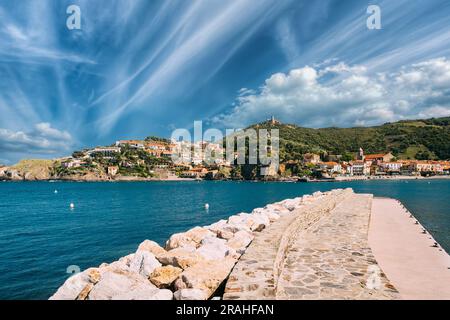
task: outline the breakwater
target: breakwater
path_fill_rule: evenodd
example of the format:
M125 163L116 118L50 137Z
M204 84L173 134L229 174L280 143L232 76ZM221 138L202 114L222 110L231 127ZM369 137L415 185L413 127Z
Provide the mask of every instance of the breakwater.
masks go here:
M284 220L303 212L305 224L312 224L350 194L352 190L338 189L324 193L320 192L267 205L263 208L254 209L251 213L241 213L207 226L196 227L186 232L172 235L167 241L164 248L150 240L146 240L139 245L138 250L111 263L104 263L97 267L87 269L70 277L65 282L50 299L88 300L121 299L157 299L204 300L213 297L219 287L228 277L237 262L257 235L280 219ZM281 240L290 243L288 239Z
M398 291L389 281L379 266L369 246L367 237L371 212L372 195L358 194L347 191L332 197L322 197L303 210L296 211L289 219L282 219L255 238L251 246L237 264L230 276L225 289L224 299L240 300L253 299L297 299L301 300L330 299L398 299Z
M111 263L104 263L97 267L88 269L69 278L50 299L91 300L128 299L179 300L206 300L214 297L229 299L400 299L411 297L441 299L450 299L450 291L439 279L449 279L450 257L408 211L403 208L399 202L391 199L373 199L373 194L355 194L352 189L338 189L326 192L316 192L311 195L285 200L254 209L251 213L240 213L206 226L193 228L188 231L171 235L163 247L148 239L140 244L136 251ZM437 276L429 277L430 269ZM416 243L413 247L408 247L408 243Z

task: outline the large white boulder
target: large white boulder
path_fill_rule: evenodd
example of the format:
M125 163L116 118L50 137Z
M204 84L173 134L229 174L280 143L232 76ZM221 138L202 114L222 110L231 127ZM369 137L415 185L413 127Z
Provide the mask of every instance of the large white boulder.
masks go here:
M256 214L252 214L247 217L248 224L252 224L250 226L250 230L259 232L261 231L270 225L270 220L267 215L260 213L254 213Z
M145 291L152 292L157 288L148 281L147 278L134 272L107 271L103 273L101 279L90 292L88 299L91 300L108 300L119 297L125 294L127 294L136 290L142 293Z
M235 250L237 253L242 254L244 253L247 247L252 241L254 237L251 233L244 231L238 231L234 236L234 237L227 241L227 246Z
M214 237L215 238L205 238L202 242L200 247L195 251L200 255L207 260L213 260L222 259L226 256L230 254L230 248L226 245L227 241L226 240Z
M223 228L227 223L227 221L223 219L221 220L219 220L219 221L208 226L205 226L205 228L216 234L219 232L217 231L223 230Z
M223 231L227 231L233 233L235 233L239 231L251 231L247 224L246 224L241 221L237 223L227 223L222 229Z
M169 250L180 247L189 246L193 246L198 247L203 239L207 237L214 237L215 235L214 233L206 228L200 227L196 227L184 233L179 233L172 235L166 243L166 249Z
M324 194L322 192L318 191L315 192L311 195L316 198L320 197Z
M156 268L161 267L161 264L150 251L138 250L134 255L130 262L129 267L130 270L139 274L143 276L148 277Z
M75 300L83 289L90 283L90 279L88 273L90 269L76 274L67 279L61 287L59 287L55 294L48 299L52 300Z
M290 213L290 210L287 208L282 204L270 204L266 206L263 208L267 211L265 212L273 212L278 214L282 214L282 215Z
M140 251L148 251L154 255L157 256L162 254L166 252L167 251L163 248L157 243L153 241L149 240L144 240L139 246L137 250Z
M237 260L230 257L219 260L207 260L200 262L193 266L183 271L181 275L181 281L175 281L175 289L179 290L187 288L204 290L207 294L207 299L211 296L225 279L227 278Z
M260 213L249 214L247 213L240 213L240 214L232 216L228 219L228 224L239 227L233 232L242 231L240 230L261 231L270 224L270 220L267 217Z

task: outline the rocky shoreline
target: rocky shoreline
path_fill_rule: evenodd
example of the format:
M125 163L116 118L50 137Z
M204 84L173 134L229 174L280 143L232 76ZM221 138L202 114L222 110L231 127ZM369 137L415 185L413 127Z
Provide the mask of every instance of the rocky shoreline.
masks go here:
M240 213L207 226L196 227L186 232L174 234L166 242L164 248L154 241L146 240L139 245L137 251L110 263L103 263L99 267L91 268L70 277L65 282L50 299L55 300L182 300L206 300L223 294L217 291L228 277L237 262L257 234L282 217L303 211L308 218L308 209L315 203L329 203L332 207L340 197L344 198L352 189L337 189L326 193L318 192L293 199L285 200L255 209L250 213Z

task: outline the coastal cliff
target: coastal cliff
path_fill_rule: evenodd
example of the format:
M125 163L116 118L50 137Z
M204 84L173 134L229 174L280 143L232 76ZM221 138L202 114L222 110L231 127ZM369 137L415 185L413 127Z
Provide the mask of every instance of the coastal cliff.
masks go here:
M53 174L52 169L55 161L51 160L23 160L15 165L11 166L0 167L0 181L3 180L19 181L26 180L30 181L39 180L48 180L52 178Z

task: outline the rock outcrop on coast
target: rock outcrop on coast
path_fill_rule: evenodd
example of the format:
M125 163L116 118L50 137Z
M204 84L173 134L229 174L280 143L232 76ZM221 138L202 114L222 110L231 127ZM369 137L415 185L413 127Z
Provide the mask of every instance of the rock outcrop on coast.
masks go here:
M47 180L51 179L52 175L53 160L23 160L13 166L0 167L0 180L20 181L25 180L29 181L42 180Z
M186 232L174 234L166 242L164 247L150 240L143 241L139 246L136 251L111 263L104 263L95 268L90 268L69 278L50 299L55 300L109 300L113 299L134 300L142 299L147 300L205 300L217 295L222 295L217 290L228 277L234 266L257 234L282 217L303 212L308 219L308 209L312 204L320 199L321 204L330 201L330 208L335 206L337 199L353 191L338 189L323 193L319 192L301 197L286 200L255 209L250 213L241 213L231 216L226 220L221 220L208 226L196 227Z

